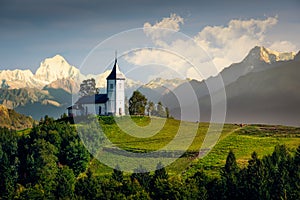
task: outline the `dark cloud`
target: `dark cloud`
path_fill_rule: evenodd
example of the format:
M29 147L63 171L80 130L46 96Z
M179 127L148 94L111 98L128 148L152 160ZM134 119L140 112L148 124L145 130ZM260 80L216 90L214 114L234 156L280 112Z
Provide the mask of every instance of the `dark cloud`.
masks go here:
M283 10L299 24L299 12L295 12L299 6L299 1L294 0L283 3L280 1L260 1L256 0L247 2L234 0L228 1L221 1L213 0L207 1L193 0L100 0L29 0L0 0L0 53L1 67L36 66L44 57L59 53L69 55L74 64L78 64L77 58L87 53L87 51L99 42L116 33L133 28L142 27L145 22L149 22L152 24L164 17L168 17L172 13L176 13L187 20L182 30L187 34L194 35L206 25L223 25L233 18L248 18L256 17L261 18L265 14L272 16L276 15L279 11ZM82 42L77 45L76 41L89 41L87 42Z

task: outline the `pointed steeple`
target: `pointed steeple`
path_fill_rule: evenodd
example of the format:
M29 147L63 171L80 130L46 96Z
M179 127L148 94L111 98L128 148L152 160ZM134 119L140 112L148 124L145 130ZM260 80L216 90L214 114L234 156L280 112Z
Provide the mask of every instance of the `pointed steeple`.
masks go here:
M124 79L125 79L125 77L123 73L121 72L117 63L117 51L115 51L115 60L113 68L111 72L107 78L105 79L109 80Z

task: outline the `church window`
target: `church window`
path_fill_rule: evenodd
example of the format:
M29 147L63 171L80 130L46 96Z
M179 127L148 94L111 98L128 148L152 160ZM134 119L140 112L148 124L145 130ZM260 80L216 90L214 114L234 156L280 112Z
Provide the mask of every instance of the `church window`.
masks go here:
M110 84L110 89L113 89L113 84Z

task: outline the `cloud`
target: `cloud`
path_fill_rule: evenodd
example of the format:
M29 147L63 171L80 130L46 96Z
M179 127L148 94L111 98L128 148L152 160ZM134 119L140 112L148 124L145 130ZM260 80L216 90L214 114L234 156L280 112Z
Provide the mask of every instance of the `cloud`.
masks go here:
M146 35L151 37L154 40L160 39L170 34L171 32L180 30L180 25L183 24L184 24L184 19L181 17L175 14L171 14L170 17L164 18L159 22L155 23L157 24L152 25L148 22L147 21L144 25L144 31Z
M189 38L183 34L179 35L180 27L184 23L184 19L175 14L171 14L169 18L164 18L160 21L152 25L148 21L144 25L144 32L158 48L166 49L167 51L163 53L154 49L144 49L126 58L128 62L139 65L143 63L155 63L168 66L179 73L188 78L195 78L199 80L215 75L226 67L233 63L239 62L245 58L245 57L254 46L265 46L275 50L286 51L292 51L296 49L295 45L287 41L268 41L267 36L268 31L278 23L278 16L261 19L245 19L247 20L235 19L231 20L224 26L206 26L196 34L193 38Z
M178 74L179 78L191 77L196 78L200 80L207 76L211 74L211 72L207 73L206 72L211 70L207 70L191 69L200 66L194 63L207 63L210 59L208 56L199 45L197 45L193 39L181 33L179 33L180 27L184 22L183 18L175 14L171 14L169 18L164 18L160 21L152 25L148 22L144 23L144 28L143 30L146 36L154 43L157 48L145 48L135 52L125 58L128 62L137 65L158 65L162 68L165 68L165 71L162 70L157 76L162 76L166 78L174 78L174 74ZM209 69L213 69L212 65Z
M266 33L270 28L277 24L278 20L277 17L269 17L263 20L258 19L240 20L235 19L230 21L226 26L207 26L197 34L194 38L200 46L201 46L205 49L212 55L213 59L219 70L235 62L239 62L246 56L250 49L257 45L265 45L266 43L265 39Z
M277 41L275 42L268 47L270 49L281 52L284 52L297 51L296 45L295 45L288 41Z

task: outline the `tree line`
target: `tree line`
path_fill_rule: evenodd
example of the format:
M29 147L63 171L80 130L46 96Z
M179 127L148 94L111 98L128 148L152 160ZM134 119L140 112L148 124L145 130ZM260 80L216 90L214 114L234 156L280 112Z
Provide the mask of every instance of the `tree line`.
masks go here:
M220 178L210 178L204 171L200 169L187 177L183 176L169 176L164 167L159 163L155 172L151 173L141 165L131 174L125 176L117 165L110 176L96 176L89 167L92 157L82 143L74 127L62 120L56 121L46 116L40 123L32 128L28 134L20 134L15 131L0 127L0 199L129 199L256 199L300 199L300 145L294 153L289 152L286 146L282 145L276 146L272 154L259 158L257 153L253 152L247 166L243 168L239 168L233 151L229 152L225 165L220 169Z
M168 107L164 107L162 103L162 102L159 101L156 105L154 102L150 101L146 100L148 99L139 91L137 90L133 92L133 93L129 100L129 114L132 115L140 115L145 116L143 115L162 117L169 118L169 111Z

